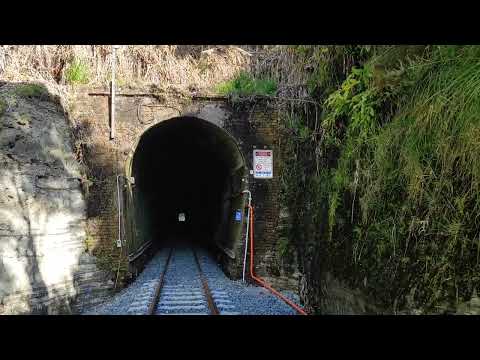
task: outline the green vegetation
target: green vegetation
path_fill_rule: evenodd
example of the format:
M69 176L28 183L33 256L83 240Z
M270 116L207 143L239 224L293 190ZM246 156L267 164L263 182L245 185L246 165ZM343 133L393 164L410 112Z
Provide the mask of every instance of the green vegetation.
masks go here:
M4 114L7 108L7 102L2 98L0 98L0 117Z
M217 92L222 95L237 96L242 96L263 95L270 96L275 95L277 90L277 86L276 82L270 79L264 78L255 78L250 74L246 72L240 72L235 78L231 80L224 83L219 84L216 88Z
M49 98L49 94L47 89L43 85L34 83L30 83L32 84L21 84L16 87L14 91L16 95L26 98L30 98L47 99Z
M354 288L360 287L390 310L417 308L430 312L454 308L460 302L469 300L475 288L480 289L480 92L480 46L334 46L330 47L304 46L294 48L298 64L304 65L307 60L313 68L307 85L312 98L318 100L319 108L292 105L283 122L285 170L282 175L283 202L291 209L289 236L303 256L303 267L310 281L320 278L315 273L331 272Z
M119 253L119 249L114 245L109 246L108 244L102 245L98 244L92 252L95 257L96 257L97 261L98 268L112 275L112 280L115 281L115 280L121 285L116 287L122 287L122 282L124 286L125 284L126 276L128 272L128 260L124 254Z
M65 72L65 78L68 83L73 84L84 84L88 83L89 79L89 72L88 65L83 61L75 59L69 65Z

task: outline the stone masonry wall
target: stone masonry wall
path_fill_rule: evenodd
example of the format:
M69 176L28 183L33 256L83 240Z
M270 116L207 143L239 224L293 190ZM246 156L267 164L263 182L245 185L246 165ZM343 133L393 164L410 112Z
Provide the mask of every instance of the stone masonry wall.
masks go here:
M87 207L87 233L89 253L98 257L103 269L110 272L113 280L117 280L117 271L120 288L123 284L121 280L128 281L132 275L128 271L126 253L123 248L117 248L116 241L119 237L118 220L117 187L116 176L125 174L126 162L141 134L158 120L152 118L153 115L165 119L177 116L179 112L167 106L163 108L149 106L161 104L154 96L125 97L121 96L116 96L116 122L114 139L110 139L110 111L108 89L100 88L77 87L72 98L73 106L71 116L75 129L76 141L84 157L83 161L85 165L88 181L86 193ZM117 89L120 94L122 89ZM140 88L139 92L145 91Z
M255 250L254 263L256 273L262 277L274 286L280 289L297 289L299 276L296 264L290 259L286 263L279 253L279 242L283 225L279 203L279 176L281 169L280 146L278 134L278 116L276 110L270 107L266 102L248 103L244 106L234 106L234 116L236 120L230 130L238 139L246 160L248 169L253 169L253 150L267 148L273 150L274 159L274 178L269 180L254 179L253 174L248 175L249 188L252 193L254 212L254 230ZM241 248L239 253L243 255L244 249L243 240L245 235L243 232Z

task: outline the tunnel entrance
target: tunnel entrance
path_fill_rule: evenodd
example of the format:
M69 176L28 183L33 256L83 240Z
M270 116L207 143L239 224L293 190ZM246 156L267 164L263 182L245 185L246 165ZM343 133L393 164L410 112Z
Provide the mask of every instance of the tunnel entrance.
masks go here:
M244 158L234 138L223 129L205 120L193 117L178 117L163 121L147 130L141 137L135 150L130 169L130 176L134 177L133 200L135 219L136 237L143 243L152 242L153 247L158 248L186 241L213 251L221 251L233 259L235 255L235 245L240 239L243 220L244 196L240 195L245 185L246 168Z

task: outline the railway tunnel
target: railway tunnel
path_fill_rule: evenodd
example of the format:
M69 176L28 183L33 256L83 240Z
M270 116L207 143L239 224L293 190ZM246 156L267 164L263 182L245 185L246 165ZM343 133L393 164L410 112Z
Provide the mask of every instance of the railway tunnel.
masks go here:
M241 236L242 217L238 213L243 209L245 198L240 194L245 185L245 160L234 138L223 129L203 119L192 117L178 117L163 121L148 129L141 137L135 150L131 167L131 175L135 180L133 196L137 234L142 242L151 241L154 248L161 248L183 242L193 243L214 252L221 252L232 258L236 257L235 246Z

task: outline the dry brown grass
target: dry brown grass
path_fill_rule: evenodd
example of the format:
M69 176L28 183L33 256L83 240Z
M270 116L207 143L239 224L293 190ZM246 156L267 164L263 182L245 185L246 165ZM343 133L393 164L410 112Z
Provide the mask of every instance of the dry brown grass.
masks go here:
M251 68L252 73L259 77L266 77L275 80L278 85L279 90L278 95L284 97L302 99L309 97L307 92L306 85L309 75L305 68L306 64L299 63L299 57L295 50L288 46L281 45L269 46L263 51L256 52L256 56L252 57Z
M249 69L251 56L239 47L227 46L128 45L120 48L117 52L117 74L119 86L132 86L144 84L155 84L161 87L176 87L183 88L210 89L219 82L225 81L233 77L240 71ZM7 81L45 81L50 83L65 84L65 71L74 60L81 61L87 65L89 85L108 85L111 74L111 58L112 46L108 45L31 45L27 46L17 45L0 46L0 79Z

